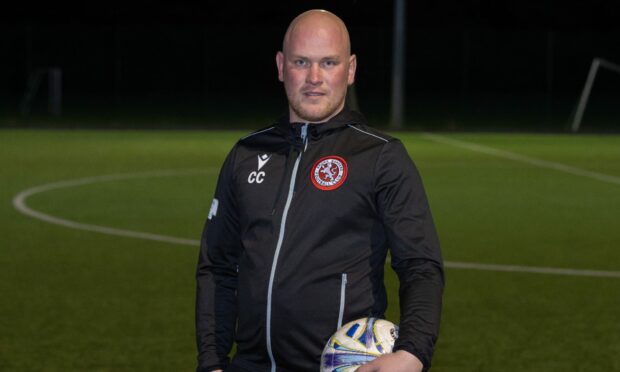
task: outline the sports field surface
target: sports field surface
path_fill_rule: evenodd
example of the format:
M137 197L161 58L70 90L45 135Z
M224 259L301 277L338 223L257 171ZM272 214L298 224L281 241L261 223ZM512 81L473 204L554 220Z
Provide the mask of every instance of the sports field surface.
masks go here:
M198 131L26 131L0 130L0 371L192 371L195 366L194 321L194 273L201 230L210 205L219 167L232 144L245 133ZM422 174L442 244L447 279L442 327L432 371L620 371L620 136L575 135L399 133ZM390 269L387 280L390 297L389 319L398 323L397 283Z

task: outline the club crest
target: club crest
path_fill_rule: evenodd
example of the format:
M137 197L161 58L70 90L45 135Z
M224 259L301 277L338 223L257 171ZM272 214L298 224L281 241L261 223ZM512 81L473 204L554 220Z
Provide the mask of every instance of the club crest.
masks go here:
M337 189L343 184L346 179L348 171L346 162L343 158L336 156L327 156L316 161L312 168L311 175L311 179L314 186L321 190L328 191Z

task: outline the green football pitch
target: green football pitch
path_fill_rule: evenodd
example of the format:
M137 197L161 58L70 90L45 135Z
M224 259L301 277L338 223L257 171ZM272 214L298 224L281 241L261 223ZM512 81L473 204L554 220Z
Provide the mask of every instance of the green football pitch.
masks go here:
M198 249L196 244L209 208L220 164L241 132L179 131L0 131L0 371L191 371L195 365L194 324L194 273ZM399 133L423 176L442 244L447 279L441 332L432 371L620 371L620 136L503 134L445 134ZM390 269L386 279L390 296L389 319L398 322L397 283Z

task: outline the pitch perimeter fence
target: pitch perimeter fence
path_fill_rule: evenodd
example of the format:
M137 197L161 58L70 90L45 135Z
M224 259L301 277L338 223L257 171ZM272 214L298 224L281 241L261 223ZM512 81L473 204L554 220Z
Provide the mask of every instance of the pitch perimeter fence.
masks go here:
M232 125L253 127L282 113L286 103L281 84L277 80L274 56L281 45L282 27L249 25L227 30L224 38L222 26L193 23L62 23L19 22L2 24L5 56L0 63L0 126L11 127L45 125L123 127L128 125L150 127L167 126L226 127ZM521 130L564 131L569 125L593 57L620 62L619 31L525 30L415 28L411 26L407 35L406 68L406 127L430 130ZM360 108L376 123L386 123L388 118L391 64L391 26L353 24L350 28L353 45L359 64L355 89ZM620 75L603 70L595 82L581 128L586 131L619 130L620 116L616 104L620 98ZM47 79L33 93L27 89L33 73L47 68L62 71L62 116L50 119ZM24 99L29 93L30 105L24 116Z

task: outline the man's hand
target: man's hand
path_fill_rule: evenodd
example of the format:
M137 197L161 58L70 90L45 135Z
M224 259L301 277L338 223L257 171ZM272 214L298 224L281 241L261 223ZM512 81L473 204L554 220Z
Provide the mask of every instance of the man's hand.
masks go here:
M419 359L409 352L403 350L399 350L393 353L383 355L364 365L357 369L357 372L421 372L423 368L423 365Z

